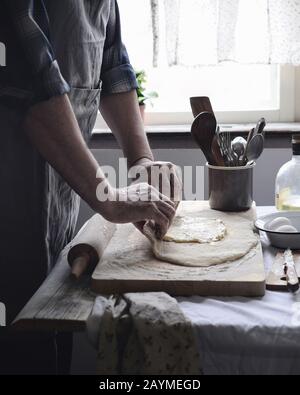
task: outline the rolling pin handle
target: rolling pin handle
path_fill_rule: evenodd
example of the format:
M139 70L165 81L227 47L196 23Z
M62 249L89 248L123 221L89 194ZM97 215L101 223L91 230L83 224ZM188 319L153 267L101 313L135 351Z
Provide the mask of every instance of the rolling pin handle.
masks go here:
M90 255L87 253L83 253L79 256L74 259L71 270L71 274L73 278L78 279L86 272L89 266L90 260Z

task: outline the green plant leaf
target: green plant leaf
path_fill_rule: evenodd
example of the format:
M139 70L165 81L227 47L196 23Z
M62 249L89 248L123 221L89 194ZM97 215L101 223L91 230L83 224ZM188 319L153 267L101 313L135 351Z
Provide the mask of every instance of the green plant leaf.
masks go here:
M144 105L148 100L152 106L153 104L151 100L156 98L158 97L158 93L153 91L147 92L146 87L147 80L146 71L142 70L135 71L138 85L137 92L138 100L140 105Z

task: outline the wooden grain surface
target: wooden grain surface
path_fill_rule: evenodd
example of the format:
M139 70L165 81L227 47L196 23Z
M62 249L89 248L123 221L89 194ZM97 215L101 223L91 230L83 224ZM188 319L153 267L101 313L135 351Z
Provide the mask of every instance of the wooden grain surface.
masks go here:
M265 273L263 261L262 248L260 243L248 254L240 260L208 267L188 267L175 265L156 259L153 254L151 245L147 239L139 233L132 224L119 226L105 251L103 256L92 276L92 290L98 293L107 294L133 292L166 292L174 296L200 295L205 296L263 296L265 292ZM201 215L201 210L209 210L208 202L181 202L181 210L190 210L195 215ZM254 207L246 213L230 214L238 218L246 218L253 221L256 215L256 209ZM214 210L215 218L218 218L219 212Z
M13 329L18 330L28 330L49 331L53 330L74 331L72 332L84 331L86 327L86 321L92 309L96 295L90 291L90 277L82 277L79 282L69 280L71 271L67 261L67 255L69 248L67 246L60 256L57 264L52 271L50 275L16 318L13 324ZM277 252L274 248L270 247L263 238L265 267L270 267ZM258 209L261 216L269 213L275 209L271 207L262 207Z
M69 248L67 247L61 254L57 264L45 282L28 303L13 323L13 328L20 330L41 330L80 331L85 330L86 321L90 314L93 307L95 296L90 290L90 276L84 276L77 280L71 277L71 270L68 264L67 255Z

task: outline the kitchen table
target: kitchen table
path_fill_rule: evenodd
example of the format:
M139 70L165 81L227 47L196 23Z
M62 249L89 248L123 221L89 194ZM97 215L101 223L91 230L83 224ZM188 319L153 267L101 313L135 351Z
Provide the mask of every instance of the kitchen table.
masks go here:
M176 298L186 316L192 321L198 341L201 358L201 362L205 374L300 374L300 296L287 293L267 292L263 298L249 298L235 297L227 298L215 297L205 298L197 296ZM17 330L44 330L85 331L86 321L92 309L95 297L89 288L89 277L85 276L76 282L70 279L70 271L64 250L51 274L15 320L13 328ZM262 240L266 272L270 269L277 251L269 245L262 235ZM258 215L264 215L275 210L275 207L258 207Z

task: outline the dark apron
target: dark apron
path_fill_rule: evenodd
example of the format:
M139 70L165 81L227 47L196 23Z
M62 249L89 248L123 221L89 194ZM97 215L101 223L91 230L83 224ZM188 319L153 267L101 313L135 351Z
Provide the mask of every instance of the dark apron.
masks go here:
M54 265L60 252L73 236L78 215L80 199L69 187L66 183L40 156L29 142L20 126L23 118L23 113L0 106L1 137L0 156L0 178L1 182L0 205L0 301L6 304L8 321L11 321L41 284ZM89 140L94 126L100 101L101 84L100 76L106 28L112 4L111 0L46 0L45 4L49 15L52 45L62 73L71 87L69 97L85 140Z

